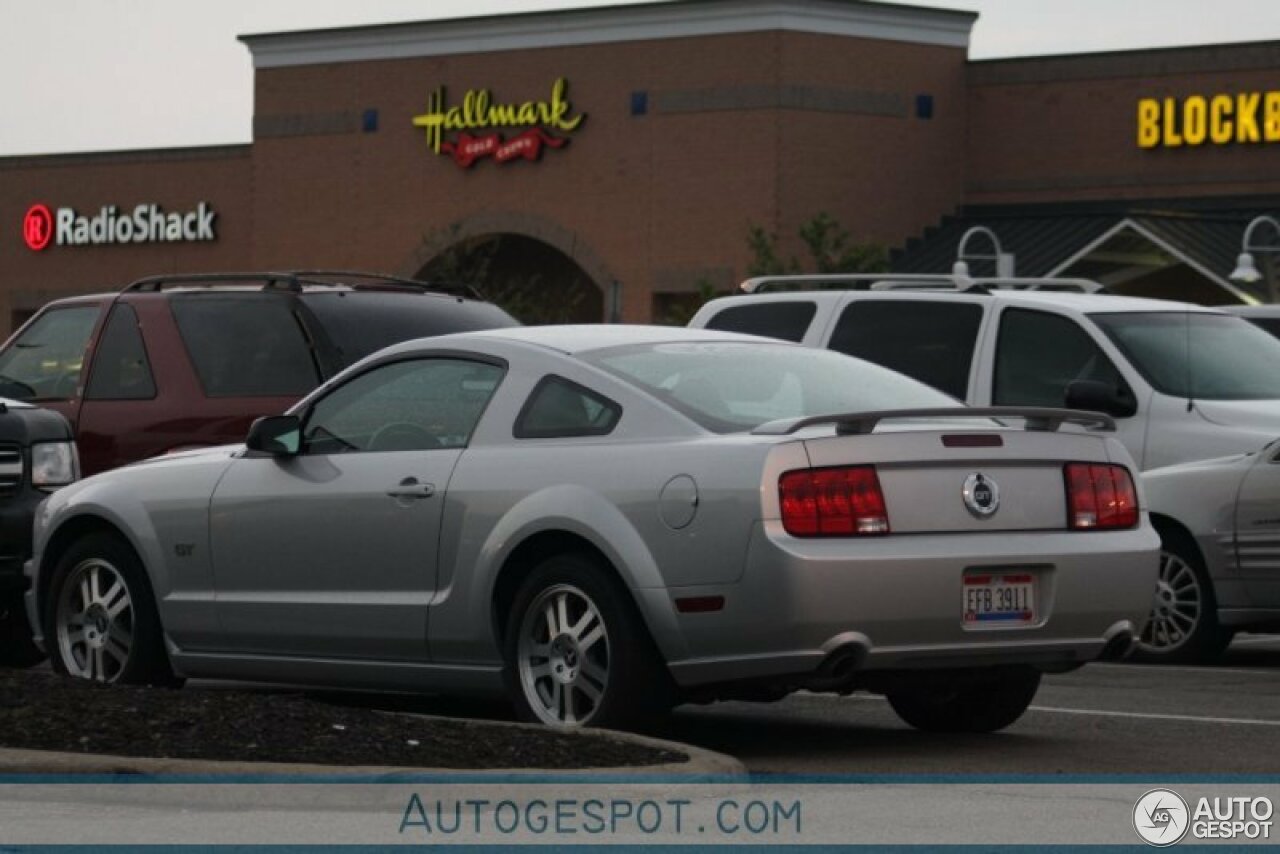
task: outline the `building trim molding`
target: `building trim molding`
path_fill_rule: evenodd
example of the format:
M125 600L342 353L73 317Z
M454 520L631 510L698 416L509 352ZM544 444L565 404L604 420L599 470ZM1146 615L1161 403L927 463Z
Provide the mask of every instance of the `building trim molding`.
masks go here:
M687 0L644 4L294 32L243 35L238 38L249 47L256 69L481 53L771 31L782 31L865 38L967 49L976 14L857 0Z

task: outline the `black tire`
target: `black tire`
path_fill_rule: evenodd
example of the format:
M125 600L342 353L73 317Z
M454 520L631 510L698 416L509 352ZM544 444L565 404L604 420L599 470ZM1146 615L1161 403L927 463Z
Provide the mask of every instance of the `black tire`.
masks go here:
M921 731L948 733L990 733L1006 728L1019 719L1033 700L1041 679L1041 672L1028 668L1021 668L1003 673L997 678L972 684L955 683L936 686L924 684L890 690L886 695L893 709L904 722Z
M1231 642L1234 633L1218 624L1216 594L1199 550L1185 533L1167 526L1158 526L1161 538L1160 575L1153 598L1153 607L1133 655L1132 660L1148 663L1206 663L1217 659ZM1194 588L1199 600L1193 617L1190 606L1177 604L1177 598L1186 595L1185 591ZM1177 588L1181 582L1187 586ZM1179 574L1183 581L1176 581Z
M31 667L45 660L46 655L34 642L31 628L28 621L21 593L9 593L0 598L0 666L22 669Z
M68 677L92 679L96 681L174 686L181 684L170 667L153 592L144 568L132 547L119 537L105 532L96 532L81 538L64 553L54 568L48 595L42 604L51 663L55 672ZM116 658L122 645L117 639L112 651L93 658L88 640L75 644L71 643L72 627L64 632L59 620L65 621L83 605L81 583L95 567L99 570L100 593L105 596L113 589L116 578L123 584L129 607L110 618L99 612L96 618L81 622L81 635L93 634L107 644L107 637L117 638L114 629L124 629L130 640L124 654Z
M668 673L631 597L608 568L592 556L573 553L553 556L535 567L519 586L507 619L504 640L504 677L518 716L523 720L561 726L587 726L626 729L639 727L670 710L674 690ZM578 595L584 596L596 610L604 635L591 642L596 621L588 622L581 633L588 645L570 644L563 631L551 637L551 628L544 619L543 603L556 605L562 593L568 601L569 623L578 623L586 614ZM544 659L548 671L560 664L563 678L572 678L572 688L562 683L559 690L580 704L573 723L547 717L550 696L559 678L548 672L537 678L532 675ZM546 637L547 657L528 656L526 670L522 670L521 636L530 631ZM557 637L571 646L551 658ZM598 699L593 701L584 693L587 687L597 690ZM589 674L598 674L602 666L607 678L599 680ZM541 700L542 715L535 707L535 693Z

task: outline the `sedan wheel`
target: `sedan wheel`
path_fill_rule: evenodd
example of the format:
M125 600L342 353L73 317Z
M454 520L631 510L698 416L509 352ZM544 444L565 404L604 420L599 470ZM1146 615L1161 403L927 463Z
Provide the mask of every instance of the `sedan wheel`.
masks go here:
M178 684L169 665L155 602L146 571L131 547L120 538L106 533L92 533L72 544L56 563L42 613L53 670L68 676L107 683L148 684Z
M80 563L73 568L63 585L56 612L55 627L59 652L69 675L102 682L115 682L127 667L133 643L134 623L133 603L126 583L118 570L104 559L92 558Z
M600 726L619 728L634 727L669 708L673 692L670 677L627 589L616 580L611 568L592 556L573 553L550 557L534 568L516 591L508 614L504 639L505 677L520 718L559 727Z
M1162 548L1151 611L1134 656L1138 660L1156 663L1193 662L1217 657L1230 641L1232 634L1218 625L1216 600L1210 581L1197 551L1182 538L1162 531Z
M609 681L609 638L598 608L584 592L570 585L557 585L546 590L536 598L524 617L519 644L519 671L524 692L538 718L546 723L562 725L586 724L596 715Z

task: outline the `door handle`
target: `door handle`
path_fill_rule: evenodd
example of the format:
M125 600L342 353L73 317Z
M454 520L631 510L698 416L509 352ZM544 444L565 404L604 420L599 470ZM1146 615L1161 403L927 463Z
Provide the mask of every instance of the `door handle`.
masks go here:
M401 499L417 499L433 497L435 490L434 485L429 483L419 483L416 478L408 477L401 481L399 485L388 490L386 494L390 497Z

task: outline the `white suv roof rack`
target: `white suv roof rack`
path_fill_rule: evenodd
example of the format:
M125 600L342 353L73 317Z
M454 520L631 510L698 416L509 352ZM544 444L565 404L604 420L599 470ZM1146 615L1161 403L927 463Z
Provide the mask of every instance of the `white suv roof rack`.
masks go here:
M1030 290L1081 293L1097 293L1104 290L1102 285L1092 280L1073 278L1021 278L1009 277L975 278L950 274L904 274L877 273L873 274L821 274L760 276L747 279L738 288L748 294L774 290L927 290L982 293L994 290Z

